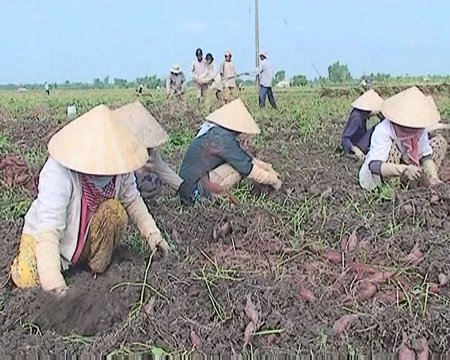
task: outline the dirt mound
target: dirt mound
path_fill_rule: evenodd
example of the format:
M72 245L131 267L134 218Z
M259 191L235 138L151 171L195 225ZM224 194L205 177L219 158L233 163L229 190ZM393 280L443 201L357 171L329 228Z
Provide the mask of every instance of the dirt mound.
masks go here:
M324 86L320 88L320 96L323 97L335 98L338 97L356 97L360 95L365 92L365 89L359 86L344 88L340 88L326 87ZM427 95L448 95L450 92L450 83L444 83L440 84L427 84L417 85L418 88ZM372 88L378 92L381 96L385 98L393 95L401 91L405 90L414 85L376 85Z

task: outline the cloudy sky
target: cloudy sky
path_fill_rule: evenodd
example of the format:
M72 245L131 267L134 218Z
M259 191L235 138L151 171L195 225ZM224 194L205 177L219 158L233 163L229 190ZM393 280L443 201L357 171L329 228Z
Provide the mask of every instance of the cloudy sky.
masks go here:
M58 82L79 80L91 82L93 78L109 76L131 79L148 74L164 75L172 64L178 62L185 68L189 67L198 46L211 53L221 62L225 49L232 49L238 70L249 71L254 70L254 0L14 0L0 0L0 83ZM337 60L348 65L354 77L371 72L385 72L393 74L449 74L450 60L450 0L319 0L315 1L297 0L260 0L260 46L268 51L276 69L285 69L288 75L304 74L311 78L319 74L326 75L328 65Z

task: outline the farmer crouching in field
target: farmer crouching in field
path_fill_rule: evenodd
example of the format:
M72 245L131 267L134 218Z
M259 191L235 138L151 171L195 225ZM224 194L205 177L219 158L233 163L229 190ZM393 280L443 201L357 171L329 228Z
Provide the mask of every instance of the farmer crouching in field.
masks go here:
M354 157L361 161L364 159L364 152L368 150L372 133L374 129L373 126L368 132L367 127L368 118L375 115L379 116L383 102L383 99L373 90L369 90L353 102L352 106L353 108L347 121L342 138L342 146L347 157Z
M429 140L427 128L440 122L440 116L432 97L426 97L417 87L412 87L393 96L385 101L382 107L382 113L386 119L376 126L372 136L370 148L359 174L360 183L363 188L370 190L380 186L385 179L396 177L406 181L421 180L426 185L433 185L439 183L438 170L446 153L447 143L445 139L439 135Z
M127 226L128 218L136 225L152 250L158 248L167 254L168 248L153 218L149 213L136 187L134 172L145 164L148 158L146 150L126 127L119 121L108 107L100 105L67 125L52 137L48 146L50 156L40 174L37 200L33 202L26 216L18 254L11 267L12 280L19 288L34 287L40 284L43 290L63 294L68 289L62 272L85 261L94 273L103 273L110 264L114 249L118 246Z
M169 74L166 79L166 95L169 101L170 107L170 112L173 112L173 102L177 103L184 103L183 97L186 89L185 80L185 76L179 64L177 64L172 66Z
M167 141L168 135L166 132L156 120L140 102L135 102L114 110L114 115L132 132L139 141L147 150L149 157L146 165L135 171L136 181L138 189L145 200L149 200L153 198L162 191L162 185L167 184L177 192L182 180L163 160L159 151L157 148Z
M199 200L201 196L209 197L226 193L230 187L238 183L241 179L246 177L258 183L269 185L278 191L281 187L282 183L277 172L273 170L271 165L257 159L253 158L240 147L237 138L240 134L257 134L261 131L241 100L237 99L222 107L209 115L194 140L188 148L183 160L179 173L183 181L178 192L184 203L191 203Z

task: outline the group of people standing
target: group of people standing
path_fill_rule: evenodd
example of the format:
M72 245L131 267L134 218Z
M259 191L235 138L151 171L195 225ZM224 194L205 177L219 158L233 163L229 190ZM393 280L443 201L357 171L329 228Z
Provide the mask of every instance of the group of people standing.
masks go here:
M251 72L238 73L235 66L231 50L227 50L224 55L224 61L218 66L212 53L208 53L204 57L202 49L198 48L195 53L195 58L191 67L191 73L196 92L196 110L200 109L201 100L204 96L206 109L209 113L212 108L212 104L215 99L224 105L238 97L240 88L237 84L236 79L244 75L248 76ZM273 71L266 51L259 53L260 59L260 65L256 71L256 75L260 85L259 92L259 106L264 108L267 97L273 108L277 108L272 89L273 83ZM182 70L180 65L176 64L171 69L166 81L166 95L170 100L183 101L183 95L186 89L186 77Z
M398 178L405 183L419 183L430 186L440 183L438 172L446 153L448 143L442 135L432 136L433 130L447 126L440 123L440 115L432 96L426 96L416 87L411 87L385 100L380 97L375 91L371 89L355 100L342 137L342 146L347 157L353 157L362 162L359 177L360 184L364 189L371 190L379 186L386 180L390 178ZM375 116L381 121L368 130L368 119Z

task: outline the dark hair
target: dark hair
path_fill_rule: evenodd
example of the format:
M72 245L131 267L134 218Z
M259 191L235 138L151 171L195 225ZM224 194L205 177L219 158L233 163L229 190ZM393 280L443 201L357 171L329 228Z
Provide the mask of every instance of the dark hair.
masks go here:
M197 55L201 54L202 56L203 54L202 49L200 48L198 48L195 53Z
M206 60L210 60L208 59L214 60L214 59L211 53L208 53L205 57Z

